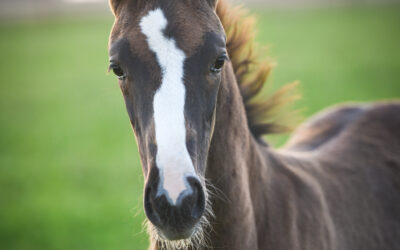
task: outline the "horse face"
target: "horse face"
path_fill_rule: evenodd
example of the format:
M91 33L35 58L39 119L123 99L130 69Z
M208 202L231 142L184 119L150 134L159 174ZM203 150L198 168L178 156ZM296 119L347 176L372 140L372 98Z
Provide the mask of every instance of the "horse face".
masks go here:
M207 208L207 192L204 178L208 152L214 125L216 104L223 65L227 57L224 32L214 11L215 1L185 1L179 0L157 1L110 1L116 18L110 38L109 52L110 56L110 68L117 75L139 148L145 180L144 201L146 215L156 233L161 239L176 240L194 237L201 231Z

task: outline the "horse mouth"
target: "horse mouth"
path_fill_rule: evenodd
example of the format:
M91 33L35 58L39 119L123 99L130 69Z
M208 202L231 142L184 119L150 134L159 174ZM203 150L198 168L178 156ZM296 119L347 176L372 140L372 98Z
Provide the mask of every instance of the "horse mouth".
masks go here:
M200 246L207 246L208 238L207 230L210 226L210 219L215 217L210 209L206 209L206 213L201 216L200 220L192 226L186 225L186 228L183 223L183 225L177 225L173 227L167 228L162 228L155 225L149 220L146 220L148 232L152 238L153 242L155 242L160 249L192 249L189 247Z
M179 230L174 229L164 230L161 229L152 224L149 220L147 220L148 230L153 240L160 249L189 249L193 246L200 246L205 245L205 238L203 229L200 222L191 228L184 230L179 229Z
M166 240L172 241L189 239L194 235L197 230L197 225L194 226L194 227L186 229L187 230L177 229L179 230L174 229L164 230L158 229L158 233L160 237Z

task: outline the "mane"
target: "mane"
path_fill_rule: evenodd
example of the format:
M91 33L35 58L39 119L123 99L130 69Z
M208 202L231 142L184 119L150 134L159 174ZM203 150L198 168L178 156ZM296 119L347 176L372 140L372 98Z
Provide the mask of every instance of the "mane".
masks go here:
M293 117L297 117L297 112L287 110L287 104L291 103L299 97L295 92L296 82L285 85L275 92L266 96L262 97L261 92L266 83L274 64L270 59L259 60L256 55L260 53L255 41L255 19L240 7L234 7L228 6L225 0L218 0L217 13L225 30L227 38L227 48L230 59L242 97L246 112L249 127L253 135L257 138L267 134L274 134L292 131Z

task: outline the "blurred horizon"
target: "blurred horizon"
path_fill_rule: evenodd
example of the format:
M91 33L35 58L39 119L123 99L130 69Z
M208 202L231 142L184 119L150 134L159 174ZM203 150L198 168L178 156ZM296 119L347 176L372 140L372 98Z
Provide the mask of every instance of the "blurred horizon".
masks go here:
M0 20L13 20L23 18L38 18L50 17L56 15L79 15L102 14L106 13L110 14L108 4L108 0L17 0L2 0L0 3ZM399 4L400 0L229 0L227 1L233 4L242 4L248 7L281 8L310 8L314 7L324 8L344 6L370 6Z

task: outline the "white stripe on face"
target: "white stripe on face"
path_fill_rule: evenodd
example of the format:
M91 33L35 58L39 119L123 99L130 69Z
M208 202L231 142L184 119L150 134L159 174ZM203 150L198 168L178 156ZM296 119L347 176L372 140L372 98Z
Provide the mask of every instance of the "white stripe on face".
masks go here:
M146 36L149 47L155 54L161 69L162 75L162 82L154 97L153 104L154 114L155 132L157 147L156 163L160 174L160 182L157 195L165 194L174 205L182 192L191 192L186 179L187 176L196 176L192 162L186 146L186 132L184 112L185 100L185 88L183 80L185 55L183 51L178 48L174 40L164 36L163 31L167 25L167 21L161 9L151 10L141 21L140 24L142 32Z

